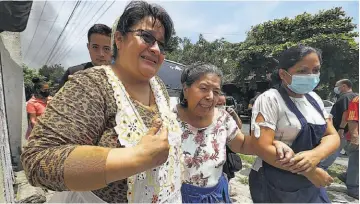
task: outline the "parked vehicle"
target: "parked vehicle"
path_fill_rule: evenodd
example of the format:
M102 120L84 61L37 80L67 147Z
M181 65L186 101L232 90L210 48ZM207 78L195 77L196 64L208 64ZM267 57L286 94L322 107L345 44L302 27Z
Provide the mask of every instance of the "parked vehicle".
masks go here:
M225 108L232 108L236 111L237 104L235 100L232 96L226 96L226 99Z
M323 100L324 105L325 109L327 112L328 113L330 113L332 108L334 104L334 103L328 100Z
M226 101L225 108L229 107L234 109L236 113L237 113L239 117L242 117L244 112L244 108L243 104L237 102L234 98L235 97L230 96L226 96Z

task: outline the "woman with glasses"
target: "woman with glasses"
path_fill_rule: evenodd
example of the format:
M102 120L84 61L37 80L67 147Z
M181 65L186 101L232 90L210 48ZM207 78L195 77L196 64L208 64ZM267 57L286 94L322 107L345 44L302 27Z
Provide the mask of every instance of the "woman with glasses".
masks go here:
M274 72L273 81L278 84L277 89L270 89L259 96L255 102L252 111L251 135L254 149L259 157L256 161L249 176L250 191L254 203L326 203L330 202L324 187L330 185L333 180L326 171L318 167L319 162L336 150L339 145L339 137L331 122L331 117L326 111L320 97L313 91L320 81L320 74L322 59L320 51L314 48L302 45L297 45L286 50L280 55L278 69ZM296 155L286 164L280 165L276 160L276 151L272 146L274 139L282 141L290 146Z
M166 47L172 34L173 26L172 20L166 11L160 6L140 1L132 1L126 7L113 29L113 54L115 60L113 64L95 67L91 69L78 72L73 77L53 99L46 112L34 128L29 143L25 148L21 158L29 182L35 186L40 186L55 191L62 191L55 194L50 202L67 203L92 203L101 202L118 203L133 202L158 203L162 202L181 203L181 170L180 166L181 148L181 130L176 120L176 116L170 111L169 97L164 84L159 78L155 76L164 60Z

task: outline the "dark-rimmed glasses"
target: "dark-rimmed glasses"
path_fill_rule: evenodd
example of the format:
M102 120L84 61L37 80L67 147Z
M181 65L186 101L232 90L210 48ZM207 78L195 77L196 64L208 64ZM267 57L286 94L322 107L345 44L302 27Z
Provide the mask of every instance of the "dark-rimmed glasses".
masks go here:
M167 50L165 44L162 42L158 40L148 31L140 29L136 30L130 30L127 32L136 32L138 36L140 36L143 41L150 46L152 46L157 42L161 54L165 55Z

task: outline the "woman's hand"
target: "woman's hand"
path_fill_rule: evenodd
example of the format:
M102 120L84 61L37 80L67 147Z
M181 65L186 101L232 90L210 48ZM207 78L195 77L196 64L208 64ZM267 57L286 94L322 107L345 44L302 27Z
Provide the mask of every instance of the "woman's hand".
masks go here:
M323 187L330 186L333 181L333 178L324 170L320 168L315 168L309 172L302 174L305 176L317 187Z
M321 159L318 155L314 150L307 150L309 151L305 151L297 153L290 161L291 165L288 166L290 171L293 173L300 173L309 172L316 168L319 163L320 163Z
M170 146L168 140L168 132L167 128L163 127L161 119L157 119L153 121L152 127L149 130L145 136L143 136L141 140L137 146L137 150L141 159L140 159L147 168L148 169L156 167L162 164L167 160L169 152Z
M282 165L288 164L293 156L295 155L293 151L289 146L284 143L283 142L274 140L273 143L276 149L277 158L276 162Z
M109 183L127 178L130 176L140 173L158 166L162 164L167 160L169 152L170 146L168 142L168 132L166 128L162 127L162 122L159 118L153 122L152 126L146 134L145 134L137 145L133 147L121 148L115 148L111 149L108 155L106 162L106 183Z

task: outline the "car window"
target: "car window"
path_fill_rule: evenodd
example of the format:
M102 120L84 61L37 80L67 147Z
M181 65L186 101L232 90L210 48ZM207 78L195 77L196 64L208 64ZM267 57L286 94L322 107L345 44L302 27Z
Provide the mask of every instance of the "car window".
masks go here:
M332 105L332 103L328 101L324 100L323 102L325 107L331 107Z

